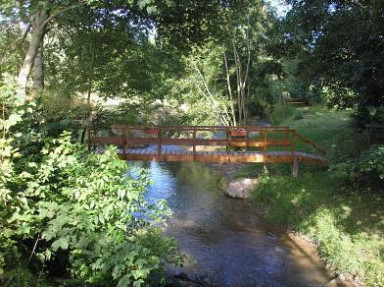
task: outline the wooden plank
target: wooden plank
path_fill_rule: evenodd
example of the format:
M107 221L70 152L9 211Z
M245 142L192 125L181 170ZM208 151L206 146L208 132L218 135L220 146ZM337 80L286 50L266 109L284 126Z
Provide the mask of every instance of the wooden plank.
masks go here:
M174 145L189 146L193 144L193 139L186 139L182 138L182 139L163 138L162 141L162 145Z
M141 145L152 144L156 144L158 142L158 138L157 137L155 138L142 138L136 137L134 138L128 142L128 144L135 143L133 144Z
M316 150L317 150L323 154L327 154L327 151L321 148L314 143L310 140L306 138L302 135L296 131L295 132L295 133L300 139L308 144Z
M236 163L245 162L258 162L262 163L267 162L292 162L292 158L290 154L282 152L270 152L266 153L254 152L232 152L228 153L224 152L217 153L209 152L205 152L196 154L195 160L202 162L232 162ZM121 154L119 155L122 159L129 160L151 160L174 161L193 161L193 153L189 152L175 152L171 154L164 154L160 157L152 151L143 151L143 150L137 153L128 153L125 155ZM303 162L320 165L327 166L328 164L326 160L308 155L296 155L297 162Z
M249 147L262 147L266 145L269 146L286 146L290 144L290 142L284 139L269 139L265 141L264 140L252 139L247 140L245 139L232 139L228 140L224 139L195 139L196 146L226 146L228 142L230 146L237 147L247 147L247 143ZM169 145L192 146L193 144L193 139L162 139L161 143L163 147L165 145ZM152 138L135 138L135 143L140 144L151 144L158 143L158 138L150 139ZM117 143L122 143L122 140L120 138L116 138L121 140L114 141ZM105 140L106 144L115 144L109 142Z
M112 145L123 145L124 143L124 139L121 137L95 137L90 141L95 144Z

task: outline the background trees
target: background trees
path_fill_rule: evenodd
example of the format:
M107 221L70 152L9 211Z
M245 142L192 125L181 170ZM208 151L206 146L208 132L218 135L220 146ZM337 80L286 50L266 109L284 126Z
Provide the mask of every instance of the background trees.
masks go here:
M287 14L285 34L281 41L299 60L297 74L303 79L318 87L326 87L333 92L326 95L326 99L331 106L342 108L358 105L361 112L369 106L376 107L382 106L384 97L383 87L383 79L379 75L383 73L383 58L384 6L382 1L371 1L288 1L292 6L292 10Z

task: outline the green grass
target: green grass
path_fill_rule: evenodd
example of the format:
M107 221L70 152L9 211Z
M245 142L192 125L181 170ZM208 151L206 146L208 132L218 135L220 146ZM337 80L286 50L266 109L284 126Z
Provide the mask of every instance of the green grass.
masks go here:
M364 134L356 132L352 125L350 116L352 111L340 111L330 110L322 106L314 106L312 107L307 107L297 108L291 107L287 117L280 120L280 125L288 126L292 129L296 129L300 133L322 148L327 150L329 159L333 160L352 155L357 154L367 146L367 138ZM296 149L304 151L314 151L308 145L300 140L296 140ZM295 115L298 113L302 114L303 119L295 120Z
M364 279L368 286L384 286L384 197L372 190L366 190L351 186L346 186L329 171L317 167L299 165L299 176L296 180L290 176L290 166L286 164L268 164L267 168L268 172L263 172L262 165L250 165L238 172L237 176L260 175L260 183L253 192L254 199L263 206L267 218L318 242L320 253L330 267L337 272L346 272ZM328 156L331 164L349 156L357 154L367 146L364 135L356 132L352 126L348 111L330 111L320 106L315 107L291 109L286 118L280 119L280 125L287 125L297 130L320 146L329 151ZM294 120L296 112L301 112L303 119ZM298 143L297 150L307 148Z

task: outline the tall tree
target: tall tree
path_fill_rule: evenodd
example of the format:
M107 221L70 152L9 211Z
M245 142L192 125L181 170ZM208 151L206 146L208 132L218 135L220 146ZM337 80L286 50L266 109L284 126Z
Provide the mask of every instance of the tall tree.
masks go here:
M200 17L200 12L204 11L212 16L210 8L220 6L222 3L215 1L208 1L203 3L199 3L194 1L185 1L181 3L172 0L156 3L146 0L127 1L121 0L110 1L104 0L95 0L45 1L38 0L34 1L6 1L0 4L0 11L6 11L18 15L21 21L28 25L28 31L31 31L29 46L19 72L18 77L18 93L21 97L25 98L28 79L30 73L36 56L47 32L60 16L61 20L70 19L62 16L70 13L73 25L74 11L95 9L99 11L99 22L92 23L97 25L93 28L104 28L109 25L110 27L117 24L116 19L124 19L125 25L139 27L143 23L141 20L148 20L145 24L149 30L155 21L160 32L162 27L165 26L169 28L173 25L179 29L173 29L171 34L183 33L186 31L201 31L206 27L205 23L210 17ZM170 20L168 15L189 15L187 19L179 18ZM187 33L186 42L193 38L197 39L196 33ZM82 24L81 18L76 18ZM41 70L40 68L40 76L42 76Z
M292 9L287 16L284 43L294 49L300 59L299 67L302 77L313 78L313 83L331 88L334 92L329 99L331 105L343 108L357 104L361 107L368 106L379 106L384 104L384 79L380 75L384 74L384 2L378 0L356 1L352 0L344 1L338 0L334 1L322 0L311 1L297 0L291 0Z

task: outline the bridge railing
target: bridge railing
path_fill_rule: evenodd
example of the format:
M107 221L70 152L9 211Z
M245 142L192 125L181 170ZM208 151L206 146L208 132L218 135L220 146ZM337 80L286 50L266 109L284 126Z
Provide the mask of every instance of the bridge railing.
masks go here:
M148 160L183 161L226 162L281 162L292 163L292 173L295 178L298 174L299 161L323 165L328 165L326 159L315 155L296 151L296 144L298 140L303 142L312 149L322 154L326 154L326 151L293 129L286 127L266 127L248 126L244 127L202 126L155 126L150 128L143 126L112 126L108 136L95 136L91 139L91 143L97 145L115 145L121 147L121 155L123 159ZM190 148L188 152L181 151L177 152L163 150L163 147L170 145L183 146ZM157 154L152 150L141 149L131 150L139 147L153 144L157 146ZM257 151L257 153L247 153L243 151ZM241 153L229 151L242 151ZM222 153L216 151L227 151Z
M111 129L111 135L107 136L97 136L92 139L92 143L106 145L111 144L121 146L123 151L129 148L139 147L155 143L158 147L158 153L161 154L163 145L171 145L186 146L191 148L194 153L201 147L212 146L223 148L228 151L234 148L260 149L265 152L271 147L285 147L285 150L289 150L291 145L291 140L289 127L260 127L250 126L234 127L212 126L155 126L150 128L143 126L113 126Z
M309 139L304 136L296 130L295 129L291 129L290 131L292 139L292 145L295 146L296 142L296 137L299 141L300 140L315 151L323 155L325 155L328 153L327 150L324 149L319 146Z
M124 154L127 148L141 147L147 145L153 144L157 145L158 154L161 155L163 146L170 145L185 146L190 148L195 154L202 146L202 151L208 146L212 147L215 146L229 151L234 148L242 148L248 150L253 150L258 149L264 152L270 151L279 150L283 147L285 151L290 151L293 159L295 152L295 147L297 140L301 140L315 150L322 154L326 154L326 151L302 135L294 129L284 126L272 126L268 127L254 126L227 127L223 126L155 126L151 127L143 126L118 126L116 125L111 127L111 132L109 136L96 136L91 140L95 144L121 146Z

